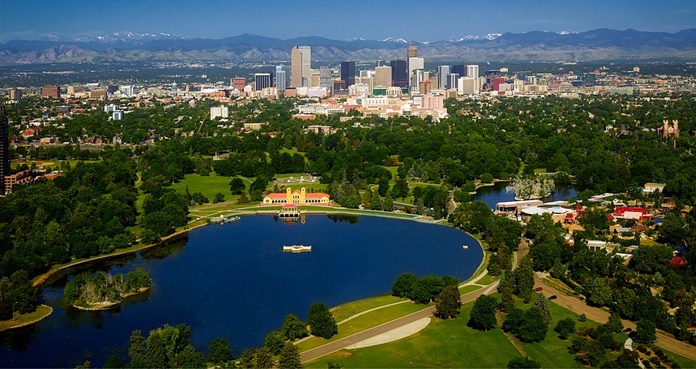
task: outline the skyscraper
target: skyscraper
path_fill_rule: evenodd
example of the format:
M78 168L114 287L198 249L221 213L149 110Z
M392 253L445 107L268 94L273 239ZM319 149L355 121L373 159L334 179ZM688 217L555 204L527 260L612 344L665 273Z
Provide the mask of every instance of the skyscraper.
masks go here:
M375 76L374 85L381 87L392 87L392 67L388 66L379 66L375 68Z
M300 87L304 86L309 87L311 75L311 48L308 46L294 46L291 52L291 87Z
M256 91L260 91L264 89L272 86L272 78L271 73L256 73L255 76L255 81Z
M451 88L448 84L448 79L451 72L450 70L450 66L446 65L443 65L438 67L438 88L441 89L446 89Z
M334 80L332 76L331 69L327 66L320 66L319 71L320 77L319 86L324 88L331 94L333 94Z
M407 49L407 58L418 57L418 50L417 46L409 46Z
M344 88L347 89L351 86L355 84L355 61L347 61L345 62L341 62L340 75L341 78L344 82Z
M277 88L279 92L284 92L287 88L287 74L285 70L282 65L278 65L277 67L276 65L275 80L275 85Z
M409 78L413 78L414 71L419 70L424 70L424 59L422 58L416 57L412 57L408 59L408 72ZM410 87L418 89L418 84L411 84Z
M466 75L466 72L465 65L461 64L457 64L452 66L451 73L456 73L462 76Z
M10 175L9 146L9 120L5 112L5 106L1 104L0 109L0 195L5 195L5 178Z
M467 77L478 78L479 76L479 66L477 65L467 65L466 68L466 75Z
M406 60L392 60L390 63L392 70L392 86L401 87L408 87L409 80L408 67Z

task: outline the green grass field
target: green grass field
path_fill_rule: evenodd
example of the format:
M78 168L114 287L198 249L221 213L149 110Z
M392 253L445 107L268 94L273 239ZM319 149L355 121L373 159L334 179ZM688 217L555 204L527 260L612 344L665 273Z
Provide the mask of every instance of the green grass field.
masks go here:
M375 308L403 301L407 301L409 299L396 297L389 295L382 296L378 296L359 300L336 307L331 311L336 322L340 322L356 314Z
M478 290L478 289L482 288L482 287L474 285L469 285L471 286L467 286L461 287L459 288L460 292L461 295Z
M34 312L29 313L25 314L20 314L16 311L14 315L14 319L2 321L0 321L0 331L20 326L43 319L51 314L53 310L51 307L44 305L39 305Z
M422 331L412 336L387 344L354 350L343 350L304 365L307 368L327 368L327 361L332 361L346 368L408 368L431 367L506 367L508 361L514 357L521 356L499 328L486 332L476 331L466 326L473 303L463 305L461 314L454 320L444 321L434 318L432 323ZM584 326L598 326L596 322L588 321L583 323L577 322L578 315L556 304L549 302L548 306L552 314L553 319L545 340L539 343L520 343L530 357L540 363L542 368L577 368L582 367L568 351L570 340L562 341L553 329L558 321L565 318L575 319L577 328ZM665 352L682 367L696 367L696 362L671 353ZM616 340L625 340L626 334L616 334ZM607 359L614 359L618 353L607 353ZM531 304L524 305L520 300L517 305L526 310Z
M420 305L409 302L376 310L357 317L346 322L338 325L338 333L329 340L317 337L313 337L298 344L299 351L305 351L348 336L353 334L379 325L426 308L429 305Z
M207 196L211 202L216 193L223 193L225 196L225 200L230 200L239 196L232 196L230 192L230 188L229 184L233 177L218 176L214 173L211 173L210 176L201 176L197 174L187 174L184 180L180 181L172 186L178 193L185 194L187 185L191 194L199 192ZM245 177L244 180L247 192L250 182Z
M501 368L506 366L509 360L519 355L516 350L499 329L486 332L477 331L470 328L466 325L473 302L465 304L460 315L454 320L444 321L434 318L430 325L420 332L412 336L387 344L354 350L343 350L310 363L303 364L307 368L327 368L327 361L333 361L345 368L433 368L473 367L486 368L494 367Z

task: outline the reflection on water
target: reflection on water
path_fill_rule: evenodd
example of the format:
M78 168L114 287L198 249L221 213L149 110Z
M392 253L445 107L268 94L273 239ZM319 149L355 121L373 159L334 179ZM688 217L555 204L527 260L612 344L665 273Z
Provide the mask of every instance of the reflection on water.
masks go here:
M140 256L147 261L155 259L163 259L166 257L179 253L185 247L189 240L188 234L185 234L173 240L169 240L161 243L158 245L144 250L140 252Z
M232 223L211 225L193 230L188 236L122 259L103 261L91 264L96 270L106 270L111 273L126 273L135 268L143 268L149 272L153 282L153 288L147 293L129 298L119 308L102 311L78 311L60 304L67 275L42 291L46 304L54 308L53 315L33 326L0 334L0 362L2 367L76 367L88 357L95 367L102 365L113 353L126 360L130 333L137 328L144 333L166 324L185 324L191 326L193 346L202 351L215 338L226 337L237 354L247 348L261 346L267 333L280 327L286 315L291 313L306 321L309 305L319 301L331 306L388 292L397 276L402 273L452 275L462 279L468 278L480 264L483 254L479 246L463 250L461 245L477 245L477 240L453 228L403 220L373 217L308 215L305 224L299 222L292 226L274 221L272 216L246 216ZM312 252L296 254L283 253L282 245L312 245Z

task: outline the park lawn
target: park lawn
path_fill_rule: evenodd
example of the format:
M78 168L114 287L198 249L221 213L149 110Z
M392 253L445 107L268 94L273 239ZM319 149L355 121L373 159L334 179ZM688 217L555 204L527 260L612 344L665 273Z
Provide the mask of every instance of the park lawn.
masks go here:
M230 188L229 184L233 177L218 176L217 174L212 173L208 176L201 176L197 174L187 174L184 179L172 185L172 188L179 193L185 194L187 185L190 194L199 192L208 197L209 200L212 201L216 193L222 193L225 195L225 199L228 200L232 197L230 192ZM245 191L248 191L249 184L248 180L245 180Z
M527 343L521 342L522 346L532 359L540 363L542 368L548 367L557 368L578 368L584 366L575 360L573 355L568 352L568 348L571 343L571 339L576 335L571 335L568 340L564 341L560 339L554 329L559 320L570 318L576 322L576 330L584 326L595 327L600 324L590 320L582 323L578 321L579 315L550 301L546 301L551 313L552 321L547 332L546 338L542 342L532 343ZM516 302L516 306L525 310L533 306L534 298L530 304L524 304L520 301ZM612 355L611 359L615 359L616 355Z
M399 302L409 300L406 298L401 298L390 295L383 295L359 300L341 305L331 309L333 315L336 322L340 322L356 314L375 308Z
M284 147L279 150L279 153L287 153L291 155L299 154L303 156L303 157L306 157L306 153L304 152L299 152L296 147L293 147L290 149ZM306 163L308 160L305 158Z
M682 368L696 368L696 361L686 358L682 356L666 350L662 348L662 350L665 354ZM660 347L654 347L656 349Z
M481 278L477 283L482 285L486 285L490 284L499 279L500 278L492 276L488 274L487 275Z
M444 321L436 318L422 331L409 337L393 342L381 345L354 350L342 350L330 355L312 362L303 364L307 368L327 368L327 361L332 361L346 368L451 368L455 367L502 368L506 367L509 360L520 355L504 335L501 330L497 328L488 332L477 331L466 325L473 302L463 305L462 311L456 319Z
M430 305L421 305L408 302L401 304L387 307L370 312L338 325L338 333L329 340L317 337L312 337L297 344L300 351L305 351L348 336L353 334L385 323L421 310Z
M35 311L30 313L22 314L15 312L14 319L2 321L0 321L0 331L20 326L41 320L48 316L52 313L53 309L46 305L38 305Z
M460 287L459 290L461 295L475 291L481 288L483 288L482 287L475 285L470 285L468 286Z

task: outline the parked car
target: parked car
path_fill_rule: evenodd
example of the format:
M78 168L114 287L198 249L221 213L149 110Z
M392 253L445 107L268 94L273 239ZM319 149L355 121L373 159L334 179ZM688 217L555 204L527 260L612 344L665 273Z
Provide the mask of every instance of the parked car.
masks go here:
M627 333L628 333L632 332L632 328L628 327L626 329L625 327L622 331L622 332Z
M535 292L539 292L543 290L543 289L542 287L538 287L533 290Z
M548 297L549 300L553 300L557 299L557 296L556 295L552 295Z

